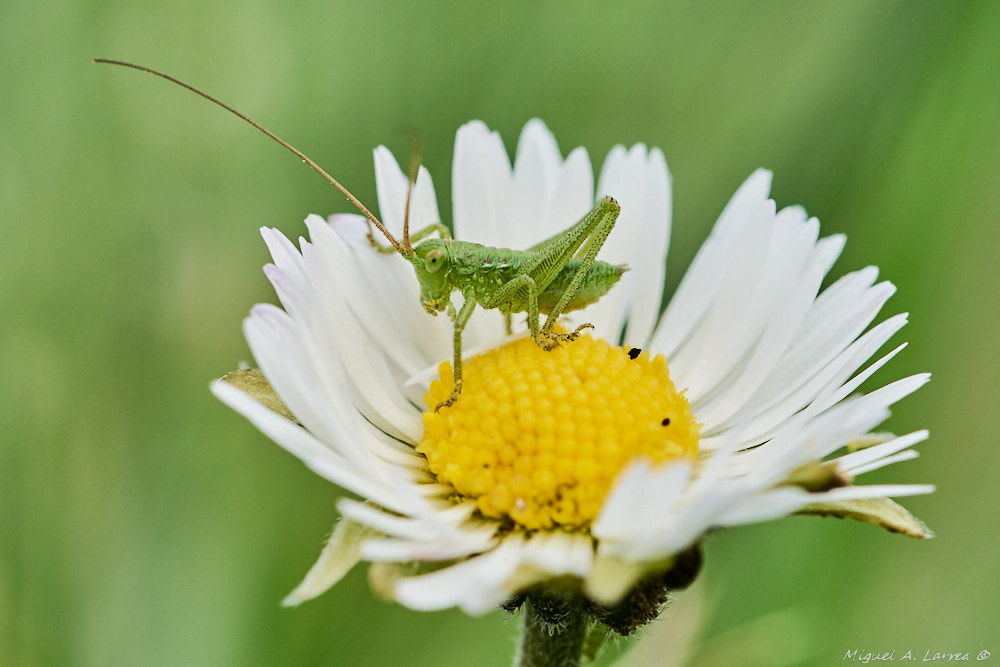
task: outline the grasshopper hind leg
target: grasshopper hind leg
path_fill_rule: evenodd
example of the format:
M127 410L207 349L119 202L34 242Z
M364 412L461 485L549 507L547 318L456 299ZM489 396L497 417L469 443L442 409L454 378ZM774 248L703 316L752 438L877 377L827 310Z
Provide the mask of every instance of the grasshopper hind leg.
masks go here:
M579 223L565 233L566 241L561 239L548 243L539 254L554 254L562 260L562 267L573 256L580 257L580 263L573 273L570 283L563 291L560 297L549 313L541 332L542 336L552 342L552 347L565 340L573 340L585 329L594 327L590 324L583 324L567 335L551 331L561 315L585 280L599 251L604 244L614 226L620 212L620 207L616 201L610 197L604 197Z
M572 341L579 337L582 331L589 329L594 329L594 325L589 323L584 323L579 326L573 331L569 333L547 332L542 330L539 343L542 348L547 351L551 351L557 347L563 342L567 342Z

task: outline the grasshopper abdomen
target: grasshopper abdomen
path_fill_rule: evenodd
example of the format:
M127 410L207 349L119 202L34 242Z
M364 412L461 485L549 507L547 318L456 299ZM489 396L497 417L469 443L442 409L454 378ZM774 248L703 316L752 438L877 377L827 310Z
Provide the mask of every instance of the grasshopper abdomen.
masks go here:
M562 311L567 312L583 308L596 302L608 292L618 281L627 269L626 265L616 265L600 261L593 261L582 281ZM540 292L538 297L539 311L548 314L568 288L582 260L572 257L546 288Z
M449 281L454 289L466 293L471 292L480 304L486 301L517 276L525 274L525 268L534 257L535 252L489 247L474 243L448 240L450 266L453 271ZM561 311L566 312L579 309L596 302L609 291L627 269L624 265L617 265L593 260L570 300ZM569 259L548 285L538 286L537 303L539 312L549 314L567 290L581 267L583 260L575 257ZM500 304L496 307L505 314L524 312L528 306L528 289L513 292L509 301Z

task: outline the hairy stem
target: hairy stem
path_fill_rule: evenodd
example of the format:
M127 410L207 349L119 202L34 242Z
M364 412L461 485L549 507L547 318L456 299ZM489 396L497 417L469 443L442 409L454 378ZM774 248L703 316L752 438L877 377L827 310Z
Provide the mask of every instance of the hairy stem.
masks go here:
M578 667L581 663L589 619L580 599L569 599L530 595L521 608L522 618L521 635L514 667Z

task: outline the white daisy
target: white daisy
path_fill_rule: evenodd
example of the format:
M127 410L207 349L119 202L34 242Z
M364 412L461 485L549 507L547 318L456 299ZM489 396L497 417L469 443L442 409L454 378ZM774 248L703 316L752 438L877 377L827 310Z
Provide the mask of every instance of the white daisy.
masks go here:
M500 137L475 121L458 130L453 167L454 237L495 247L526 248L573 224L606 194L615 197L623 210L599 258L631 268L599 302L572 315L575 323L594 323L596 341L587 338L544 353L529 338L509 343L502 315L477 310L465 331L464 349L493 352L466 363L466 384L456 404L435 414L420 402L436 366L452 354L452 327L447 318L427 316L409 262L372 249L365 219L357 215L306 218L310 238L295 246L275 229L261 230L275 262L264 268L283 306L255 305L243 328L261 372L236 373L211 385L215 394L320 475L363 499L338 502L342 517L314 569L285 602L295 604L325 591L360 560L371 561L370 577L377 590L416 610L457 607L479 615L546 581L577 588L591 603L613 609L646 577L666 572L669 586L682 586L701 538L714 529L801 513L850 516L915 536L930 536L921 523L887 498L932 492L927 485L854 485L855 476L917 455L910 447L928 437L925 430L898 437L871 431L889 415L888 406L922 386L928 375L915 375L860 396L857 387L903 348L903 344L861 369L906 321L901 314L868 328L895 289L870 267L848 274L820 292L821 283L845 244L842 234L819 239L819 223L796 206L779 211L768 197L771 173L758 170L736 191L660 317L671 208L670 175L659 149L615 147L605 161L595 194L591 162L582 147L562 158L551 132L537 119L524 127L512 169ZM386 228L401 237L408 181L385 147L374 151L379 203ZM417 229L440 220L430 175L421 168L413 193L410 225ZM429 405L450 391L448 372L430 389ZM647 406L654 405L654 427L645 426ZM655 442L628 449L651 433ZM493 388L475 389L477 376Z

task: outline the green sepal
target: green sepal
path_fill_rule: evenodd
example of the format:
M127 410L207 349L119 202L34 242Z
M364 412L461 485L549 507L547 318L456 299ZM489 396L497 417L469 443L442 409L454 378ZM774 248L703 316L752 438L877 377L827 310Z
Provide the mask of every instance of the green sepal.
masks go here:
M221 380L239 389L269 409L293 421L298 421L276 393L263 373L258 369L251 368L234 371L223 376Z
M361 544L366 538L380 536L378 532L365 525L346 518L341 518L335 526L330 537L316 562L299 585L282 601L282 606L296 606L323 593L343 578L361 559Z
M817 462L813 461L805 464L794 470L781 484L797 486L813 493L818 493L841 487L847 486L852 482L851 478L839 470L835 462Z
M429 574L455 564L456 560L447 560L445 561L407 561L397 562L379 561L371 562L368 569L368 581L372 590L377 596L386 601L391 602L396 599L396 587L401 579Z
M878 498L812 503L797 511L795 514L827 516L842 518L850 518L878 525L890 531L917 538L926 539L933 537L933 532L921 521L899 504L888 498Z
M608 645L612 636L612 631L606 626L600 623L591 623L584 640L582 657L584 664L595 662L601 656Z

